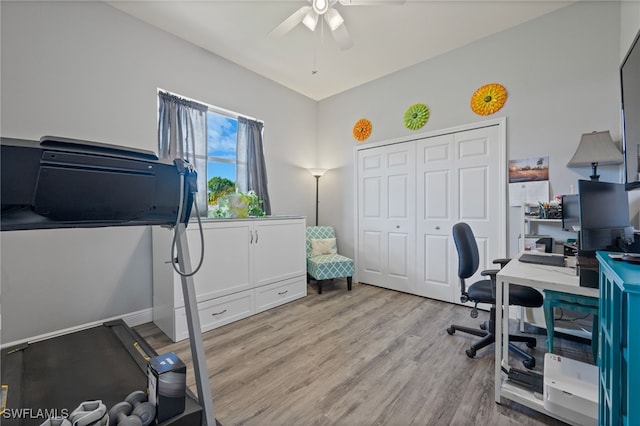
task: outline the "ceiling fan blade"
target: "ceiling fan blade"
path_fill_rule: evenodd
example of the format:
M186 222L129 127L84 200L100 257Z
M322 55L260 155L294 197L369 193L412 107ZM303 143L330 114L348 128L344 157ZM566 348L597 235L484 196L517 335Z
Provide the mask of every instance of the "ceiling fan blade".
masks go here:
M324 15L324 19L327 24L332 31L334 31L344 23L344 20L338 11L334 8L330 8Z
M332 32L333 37L336 42L341 50L346 50L352 47L354 44L344 24L342 24Z
M283 36L291 30L300 23L301 23L309 11L313 11L312 10L311 6L303 6L296 11L270 32L271 36L279 37Z
M405 3L406 0L339 0L339 3L346 6L371 5L377 5L394 4L396 5Z
M318 20L319 16L314 10L310 10L305 16L302 21L302 22L309 30L314 31L317 25Z

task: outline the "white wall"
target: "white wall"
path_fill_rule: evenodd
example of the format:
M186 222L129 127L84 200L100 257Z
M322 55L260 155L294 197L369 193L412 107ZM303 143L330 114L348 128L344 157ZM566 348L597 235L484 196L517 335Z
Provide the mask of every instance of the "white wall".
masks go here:
M273 213L302 215L313 218L315 214L314 178L303 168L315 166L316 147L315 136L317 103L249 71L137 20L101 2L2 2L1 6L1 136L39 140L42 135L54 135L121 145L155 151L157 143L157 87L265 120L265 151ZM2 264L2 342L9 342L81 324L151 308L151 278L150 231L143 228L4 232L1 236Z
M431 118L422 131L426 132L484 120L469 109L469 98L478 85L499 81L510 93L505 107L493 117L507 116L508 158L550 155L552 194L566 193L577 178L586 178L591 170L570 170L565 167L584 132L609 129L614 139L620 141L618 70L625 32L620 26L637 30L640 17L637 6L623 2L622 8L629 7L633 18L629 20L618 2L582 2L318 103L130 17L100 2L0 2L1 28L1 136L35 139L48 134L156 150L156 87L164 89L264 120L267 164L274 214L301 214L315 220L314 179L303 167L324 167L332 169L320 179L320 223L336 226L341 252L353 255L355 198L353 162L355 142L350 133L355 120L365 116L373 121L372 142L416 134L403 127L402 116L408 106L419 101L431 106ZM7 342L151 307L150 233L144 228L112 228L88 230L23 231L1 234L2 342ZM619 180L619 167L602 167L602 180ZM517 214L510 212L510 235L518 234ZM511 252L517 247L512 237Z
M621 141L619 109L620 98L618 81L620 24L620 2L579 2L573 5L354 89L321 101L318 112L319 165L332 169L321 179L321 223L336 225L344 255L353 255L354 213L356 204L353 163L355 141L351 135L352 126L361 116L372 120L373 132L368 141L378 141L416 134L403 126L403 113L412 103L421 102L430 106L431 117L421 131L428 132L484 120L469 109L469 100L474 90L485 83L498 82L505 86L509 94L505 107L492 117L507 117L508 159L550 156L551 195L567 193L576 180L590 176L590 169L567 169L566 165L577 147L581 134L595 130L610 130L614 141ZM511 208L509 214L509 255L516 253L519 228L517 209ZM621 181L621 167L599 167L602 181Z

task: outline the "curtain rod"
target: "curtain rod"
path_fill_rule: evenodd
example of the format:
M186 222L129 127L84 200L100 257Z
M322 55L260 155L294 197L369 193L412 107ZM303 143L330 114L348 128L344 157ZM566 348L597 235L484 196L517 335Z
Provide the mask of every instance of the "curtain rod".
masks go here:
M199 103L208 107L208 108L227 116L234 118L243 117L250 120L256 121L264 125L264 121L242 114L223 108L219 107L197 100L181 95L176 94L167 90L158 88L158 92L164 93L191 101Z

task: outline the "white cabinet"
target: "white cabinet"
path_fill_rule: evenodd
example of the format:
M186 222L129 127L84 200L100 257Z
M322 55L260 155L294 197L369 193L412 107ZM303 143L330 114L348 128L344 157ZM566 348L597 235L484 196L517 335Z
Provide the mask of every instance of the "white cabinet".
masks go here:
M228 219L203 222L204 248L204 260L201 269L193 277L202 332L218 327L290 301L306 296L305 218L262 218L236 220ZM154 321L174 342L188 337L180 276L174 271L170 262L173 231L155 226L152 231L153 251L153 311ZM202 248L199 227L193 223L187 230L188 245L193 268L197 266Z

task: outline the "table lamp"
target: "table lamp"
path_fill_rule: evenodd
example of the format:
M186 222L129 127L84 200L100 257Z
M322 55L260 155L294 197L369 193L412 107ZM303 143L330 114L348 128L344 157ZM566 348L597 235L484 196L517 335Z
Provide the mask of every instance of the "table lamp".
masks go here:
M609 131L595 132L582 134L579 145L571 160L567 163L567 167L579 167L592 166L592 171L591 180L598 181L599 177L597 170L598 165L609 165L620 164L624 161L621 151L617 148L613 142Z

